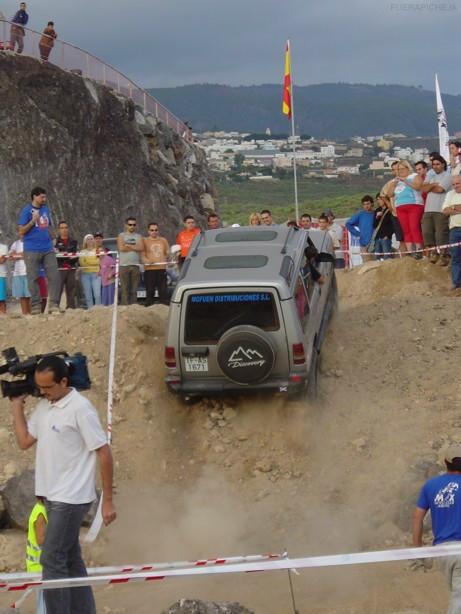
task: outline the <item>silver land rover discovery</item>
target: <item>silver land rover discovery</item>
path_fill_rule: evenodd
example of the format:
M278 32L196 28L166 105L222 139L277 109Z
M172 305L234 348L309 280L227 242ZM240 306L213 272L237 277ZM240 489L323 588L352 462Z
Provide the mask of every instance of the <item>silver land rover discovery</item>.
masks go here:
M170 389L188 399L199 396L272 390L290 393L306 392L312 398L316 398L319 372L319 354L326 329L337 301L333 246L328 233L316 230L307 231L281 226L256 226L211 230L197 236L183 265L181 275L171 300L165 351L166 381ZM321 284L314 280L318 272L322 275Z

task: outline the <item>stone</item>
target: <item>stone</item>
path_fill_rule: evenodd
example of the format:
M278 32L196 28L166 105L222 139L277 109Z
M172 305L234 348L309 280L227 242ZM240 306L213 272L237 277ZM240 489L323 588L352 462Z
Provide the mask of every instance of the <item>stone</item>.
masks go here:
M29 516L32 509L36 502L34 478L34 470L27 470L22 473L8 480L2 492L2 497L8 519L9 525L23 530L27 530Z
M8 429L4 428L0 428L0 445L3 447L7 442L9 438L9 433Z
M4 468L3 473L5 480L7 480L15 476L18 472L18 468L15 462L11 461L7 463L6 464Z
M202 206L204 209L208 209L214 211L215 209L215 205L213 197L208 193L206 193L201 195L201 202Z
M365 437L361 437L352 441L351 443L357 452L362 452L366 449L368 442L366 438Z
M223 412L223 418L227 420L231 420L235 418L237 416L237 412L233 409L234 408L226 407Z
M255 467L256 470L261 472L264 473L269 473L275 469L275 466L273 462L267 459L263 459L256 462Z
M200 600L190 599L181 599L166 610L163 611L162 614L254 614L254 611L250 610L237 602L227 603L205 602Z

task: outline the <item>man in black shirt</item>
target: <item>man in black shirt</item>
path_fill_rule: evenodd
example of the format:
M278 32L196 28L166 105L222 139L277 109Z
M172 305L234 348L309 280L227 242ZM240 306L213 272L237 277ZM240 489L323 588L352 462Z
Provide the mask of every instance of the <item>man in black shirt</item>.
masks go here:
M78 262L78 257L58 257L58 264L60 273L61 285L60 297L65 288L67 308L75 309L76 305L76 273ZM64 221L59 221L58 232L55 246L58 253L75 253L79 250L77 240L70 237L69 234L68 224Z

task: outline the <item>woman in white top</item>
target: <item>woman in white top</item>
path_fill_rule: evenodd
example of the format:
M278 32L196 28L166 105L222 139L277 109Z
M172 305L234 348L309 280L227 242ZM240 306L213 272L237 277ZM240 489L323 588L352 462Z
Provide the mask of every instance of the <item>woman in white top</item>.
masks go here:
M394 192L389 196L394 196L394 202L397 214L403 233L406 250L411 253L415 249L413 254L416 259L421 259L422 255L423 239L421 227L421 220L424 213L424 205L421 193L421 188L423 184L423 178L414 172L409 162L405 160L400 160L397 167L397 175L394 181Z

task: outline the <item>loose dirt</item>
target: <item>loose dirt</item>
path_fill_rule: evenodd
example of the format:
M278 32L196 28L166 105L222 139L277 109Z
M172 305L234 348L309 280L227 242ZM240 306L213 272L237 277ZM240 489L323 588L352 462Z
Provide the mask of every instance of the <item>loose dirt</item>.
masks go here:
M339 274L340 303L323 348L321 398L317 404L289 401L283 396L208 400L186 407L166 390L163 380L163 338L167 315L166 307L121 307L119 312L114 429L118 521L102 532L95 545L84 551L89 565L141 563L283 551L295 556L409 546L410 515L419 488L425 479L443 469L438 460L446 443L461 440L460 391L458 362L461 330L459 326L460 299L449 296L448 271L436 266L406 258ZM304 571L292 579L299 614L441 613L446 608L447 592L440 572L412 572L405 563ZM182 596L241 602L259 614L290 614L292 610L286 571L213 578L187 579L96 589L96 596L100 612L155 614ZM29 318L7 316L1 319L0 348L15 345L22 356L54 350L81 351L88 355L93 386L88 395L105 419L110 309L96 308L88 312L79 311ZM33 452L16 449L7 401L0 400L0 483L34 464ZM22 570L25 536L16 530L0 531L0 571ZM0 605L11 603L11 598L0 592ZM33 612L31 601L23 611Z

